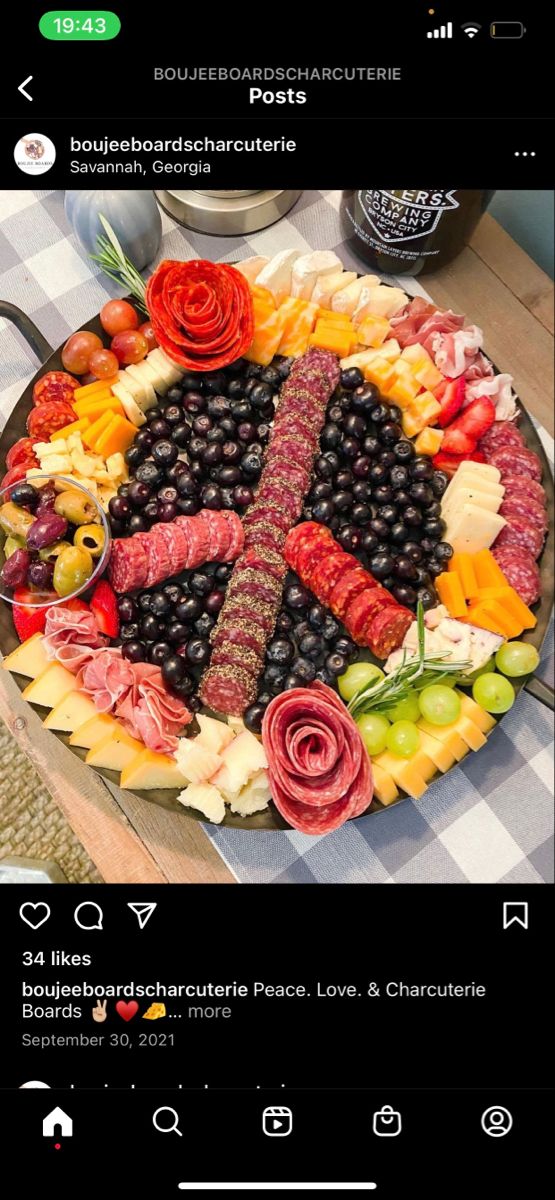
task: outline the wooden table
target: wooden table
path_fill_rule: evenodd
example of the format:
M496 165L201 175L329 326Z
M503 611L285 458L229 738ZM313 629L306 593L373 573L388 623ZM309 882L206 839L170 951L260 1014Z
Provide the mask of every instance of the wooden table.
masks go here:
M39 718L21 698L13 679L0 672L0 715L32 762L106 882L137 883L225 883L235 881L198 822L160 808L106 783L42 728ZM486 351L498 365L514 374L515 388L529 410L553 436L553 283L490 215L485 214L470 244L450 267L423 278L424 287L441 306L465 313L484 330Z

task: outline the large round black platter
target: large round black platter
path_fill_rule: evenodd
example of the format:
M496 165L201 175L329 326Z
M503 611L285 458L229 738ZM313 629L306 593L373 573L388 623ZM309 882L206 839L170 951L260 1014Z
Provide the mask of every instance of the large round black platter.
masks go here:
M53 351L40 332L23 311L10 304L0 301L0 315L14 322L42 364L21 395L0 438L0 463L4 463L9 447L20 437L26 435L26 420L32 405L33 384L47 371L63 369L61 358L62 346ZM554 495L553 480L546 455L533 423L521 402L522 415L520 426L527 444L541 459L543 471L543 485L546 491L549 519L549 531L540 564L542 580L542 597L536 609L537 624L534 630L525 634L524 639L532 643L540 650L549 624L554 598L555 541L554 532ZM272 804L267 810L244 819L227 810L223 825L244 830L283 830L289 827ZM186 809L177 803L177 790L154 789L135 793L140 797L193 819L202 820L202 816L191 809ZM18 643L9 605L1 604L0 609L0 649L3 655L10 653ZM539 679L513 681L518 692L524 686L546 704L552 705L552 693ZM104 337L98 316L81 327ZM94 768L103 777L117 785L119 781L119 773ZM374 800L364 815L389 811L379 801ZM22 691L28 680L14 674L15 681ZM69 747L74 754L84 760L85 751L75 747ZM55 733L56 737L68 746L68 734ZM396 804L408 799L404 794L400 794ZM47 710L36 709L41 717L46 716ZM490 735L495 736L495 728Z

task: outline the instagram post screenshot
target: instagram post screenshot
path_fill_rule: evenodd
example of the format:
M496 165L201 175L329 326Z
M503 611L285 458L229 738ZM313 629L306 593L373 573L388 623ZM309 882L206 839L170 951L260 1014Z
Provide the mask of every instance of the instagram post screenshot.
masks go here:
M0 117L0 885L1 972L0 1115L4 1195L112 1198L211 1192L374 1192L380 1197L538 1196L550 1168L553 944L554 258L553 108L541 93L552 72L549 12L537 4L410 3L397 10L292 15L155 8L115 2L112 9L54 9L32 2L11 13Z

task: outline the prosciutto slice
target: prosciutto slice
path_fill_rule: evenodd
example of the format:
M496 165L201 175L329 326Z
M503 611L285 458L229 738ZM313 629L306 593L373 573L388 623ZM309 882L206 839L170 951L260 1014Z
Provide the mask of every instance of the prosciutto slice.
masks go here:
M272 797L283 817L295 828L307 834L323 834L339 827L347 820L364 812L371 802L373 793L371 763L356 724L337 696L329 687L317 681L308 688L292 689L277 696L266 709L262 729L263 744L267 756Z
M98 652L86 662L79 673L78 684L81 689L91 696L99 713L108 713L113 711L118 703L132 687L134 682L134 665L124 659L118 647L109 647Z
M92 612L74 611L62 606L53 606L47 610L43 643L48 659L58 661L71 671L76 674L102 649L107 645L108 639L100 632L95 618Z
M482 329L475 325L471 325L465 328L442 335L438 335L438 343L435 355L435 363L437 367L446 377L455 378L463 374L472 367L483 341Z
M495 406L496 412L495 417L496 421L513 420L517 414L516 398L512 389L513 377L508 374L501 373L487 378L478 379L467 384L463 408L467 406L472 400L482 396L488 396Z
M444 335L461 330L464 324L464 315L455 314L451 310L441 311L421 298L416 296L405 308L403 312L391 318L392 332L402 348L415 344L422 344L432 357L439 343L435 341L437 335Z
M116 705L115 714L122 722L128 733L141 740L151 750L170 755L177 747L177 735L186 723L191 721L192 715L183 703L176 697L171 696L165 689L159 668L150 664L138 663L132 665L133 683Z

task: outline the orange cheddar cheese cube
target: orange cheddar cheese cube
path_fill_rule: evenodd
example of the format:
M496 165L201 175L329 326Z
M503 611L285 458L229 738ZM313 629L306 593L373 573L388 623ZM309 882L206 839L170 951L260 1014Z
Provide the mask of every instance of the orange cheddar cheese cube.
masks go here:
M74 405L78 418L87 417L93 422L104 413L109 411L120 414L123 412L122 405L118 398L110 392L105 392L96 397L78 402Z
M309 335L313 332L316 321L318 310L317 306L308 301L288 296L279 307L285 311L284 329L278 349L279 354L297 356L303 354L307 349Z
M430 391L425 391L416 397L403 414L402 422L403 430L408 437L416 436L423 428L435 422L442 407Z
M277 350L283 335L286 317L283 307L268 309L266 314L260 316L255 309L255 330L253 340L245 356L250 361L266 366L270 364Z
M425 427L418 435L415 441L415 450L418 455L434 456L439 450L444 436L444 431L436 428Z
M448 569L449 573L456 573L459 577L465 599L470 600L474 599L477 595L478 591L478 584L474 567L475 561L478 556L460 552L454 554L448 563ZM489 554L489 550L485 552Z
M435 388L443 381L444 377L432 361L422 361L413 366L413 375L420 385L431 391Z
M479 601L471 605L467 610L467 618L471 623L508 638L518 637L522 630L522 624L497 600Z
M105 430L111 422L114 414L110 409L101 415L82 432L81 437L83 444L89 449L94 451L97 440Z
M443 572L435 579L435 586L440 598L441 602L448 610L450 616L454 618L465 617L467 614L466 602L460 579L457 573L453 572Z
M332 323L333 325L348 326L352 328L352 324L350 316L346 313L336 312L330 309L326 309L319 307L317 315L318 319L325 319L327 323Z
M95 441L94 451L106 458L118 452L123 454L132 443L136 434L136 428L131 422L118 415L114 415L106 428Z
M358 339L360 343L369 347L376 348L380 347L389 335L391 328L390 322L386 318L377 316L368 316L357 326Z
M81 387L75 389L73 396L73 401L76 402L91 398L105 391L119 380L117 375L105 380L99 380Z
M356 332L346 326L333 328L322 321L318 321L314 332L309 335L308 344L333 352L341 358L348 356L357 343Z
M472 563L477 585L478 587L487 586L503 586L507 584L507 580L493 555L489 549L484 549L472 555Z
M84 417L56 431L51 435L50 440L53 441L66 438L73 433L78 433L82 434L90 425L90 418Z

